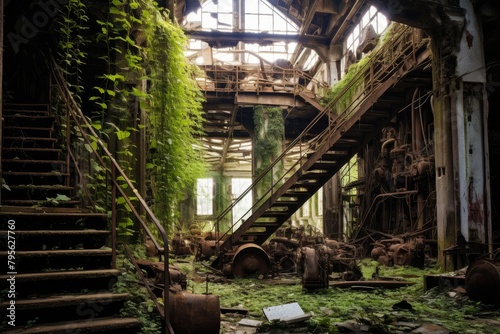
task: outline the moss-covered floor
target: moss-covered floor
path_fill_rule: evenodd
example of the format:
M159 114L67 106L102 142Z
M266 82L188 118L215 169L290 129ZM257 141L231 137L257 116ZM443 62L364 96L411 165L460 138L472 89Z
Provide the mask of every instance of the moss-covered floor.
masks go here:
M381 267L378 263L367 259L361 262L361 268L366 279L371 279L373 273L378 272L379 276L398 278L415 284L409 286L389 289L379 288L369 290L330 288L312 292L303 291L299 276L291 275L269 278L226 279L209 272L200 264L185 259L175 263L188 277L188 290L194 293L206 293L208 278L208 292L219 296L221 308L242 308L249 311L245 314L231 312L222 314L221 333L354 333L500 333L500 307L483 305L468 299L463 289L450 286L424 290L424 275L440 273L436 267L421 269L410 267ZM309 320L289 325L277 322L269 323L261 309L284 304L297 302L304 312L312 315ZM238 325L242 318L262 321L262 325L256 328Z

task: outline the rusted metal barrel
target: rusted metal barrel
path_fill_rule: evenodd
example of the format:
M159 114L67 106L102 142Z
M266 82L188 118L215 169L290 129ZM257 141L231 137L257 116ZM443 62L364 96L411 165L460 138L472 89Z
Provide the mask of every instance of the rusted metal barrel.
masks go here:
M219 297L215 295L205 294L194 294L183 290L175 292L170 291L170 318L172 327L175 333L184 334L218 334L220 331L220 321L221 323Z
M465 282L467 294L471 300L482 302L486 304L500 304L500 261L496 262L493 260L486 258L484 259L479 259L474 262L467 268Z

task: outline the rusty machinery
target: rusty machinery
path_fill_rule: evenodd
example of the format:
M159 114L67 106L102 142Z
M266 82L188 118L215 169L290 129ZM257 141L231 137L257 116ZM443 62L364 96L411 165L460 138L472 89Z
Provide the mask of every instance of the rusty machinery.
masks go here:
M465 283L467 294L471 300L482 302L486 304L492 304L496 305L500 304L500 249L497 249L491 256L487 255L481 257L477 259L467 267L465 278Z
M169 273L170 283L168 289L165 289L161 282L164 281L163 263L144 260L137 260L136 262L143 271L151 280L148 286L155 293L157 297L162 297L165 301L165 290L169 293L170 317L172 329L177 333L190 334L218 334L220 330L220 322L221 322L219 297L208 293L200 294L195 294L187 291L187 279L185 274L178 268L169 264Z
M329 272L334 271L342 271L351 266L352 260L357 252L355 247L345 243L329 240L311 226L301 227L282 227L275 232L275 237L262 245L247 243L235 246L225 253L221 255L220 266L222 274L228 277L242 277L255 275L260 276L287 274L299 274L300 262L304 260L300 250L306 247L316 248L325 245L328 249ZM218 239L213 231L196 235L191 243L194 247L193 253L198 261L208 260L213 256L217 256L217 246L224 241Z
M396 238L383 239L376 242L372 243L371 258L378 261L381 265L390 266L396 265L401 266L412 266L422 268L424 267L425 263L426 254L429 254L429 245L425 243L425 240L421 238L413 238L409 239L402 237L394 237Z
M328 288L331 274L335 272L341 274L343 280L349 281L358 280L362 277L362 273L357 264L359 250L354 246L346 243L333 240L326 240L323 244L312 245L300 248L298 255L298 271L302 278L302 285L305 289L310 290Z
M271 270L271 261L265 250L259 245L251 243L240 245L234 247L221 256L221 262L222 273L227 276L242 277L252 275L268 275ZM195 260L200 261L208 260L212 257L217 255L219 245L223 243L224 239L219 239L216 232L205 232L193 236L191 242L192 252L195 256Z

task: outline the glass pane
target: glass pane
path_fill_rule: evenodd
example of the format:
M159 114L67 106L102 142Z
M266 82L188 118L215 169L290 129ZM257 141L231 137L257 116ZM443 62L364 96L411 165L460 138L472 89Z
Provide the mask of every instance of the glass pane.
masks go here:
M258 31L259 26L258 28L259 19L258 15L246 15L245 17L245 21L246 31Z
M252 193L250 190L233 208L233 221L234 229L238 228L242 224L243 220L251 214L252 200ZM231 189L232 187L231 195L233 201L237 199L252 183L250 178L233 178L231 182Z
M220 30L232 30L232 25L233 15L231 14L218 14L218 26Z
M213 211L213 180L210 178L197 179L197 215L212 215Z

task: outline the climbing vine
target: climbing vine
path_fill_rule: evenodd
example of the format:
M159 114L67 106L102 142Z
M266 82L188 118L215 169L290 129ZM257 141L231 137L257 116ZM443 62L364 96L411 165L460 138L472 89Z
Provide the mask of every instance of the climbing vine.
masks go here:
M144 9L142 14L144 32L147 37L147 46L144 51L148 61L148 66L150 85L147 98L149 147L152 153L149 157L148 166L151 173L152 189L154 200L153 208L160 218L170 226L178 214L177 205L184 196L187 189L193 189L196 179L204 172L204 165L201 156L199 138L202 133L202 105L203 97L194 79L197 68L190 64L184 54L184 50L187 44L187 39L182 30L168 19L167 13L158 10L153 1L143 1Z
M168 13L159 8L153 0L111 0L110 4L110 16L107 21L100 21L101 33L98 39L107 43L108 51L107 59L113 59L114 68L109 67L109 74L103 75L103 85L95 88L101 95L95 98L96 104L105 110L111 104L116 117L110 125L114 130L121 147L118 153L129 161L128 166L134 165L134 147L128 143L130 135L138 129L129 125L136 123L130 112L122 113L115 111L127 108L132 100L138 101L142 109L146 111L145 132L148 142L147 166L154 213L169 228L178 214L178 204L185 195L186 190L191 188L203 169L203 165L199 148L198 138L201 133L202 111L202 97L194 80L194 67L187 60L184 54L187 39L182 30L168 19ZM140 86L145 80L148 85Z
M81 75L82 70L87 54L84 50L85 46L88 41L84 35L85 31L89 29L88 24L88 17L86 14L86 5L80 0L69 0L66 6L62 7L59 13L56 23L56 31L59 33L57 59L59 64L61 64L61 69L76 101L81 102L81 94L83 90Z
M187 38L179 27L168 18L168 13L152 0L108 0L100 8L102 12L95 14L98 32L89 38L95 56L95 45L103 52L96 58L103 72L95 76L94 85L90 87L89 97L90 109L84 110L98 136L90 136L91 143L82 144L83 140L77 141L81 151L96 152L108 162L98 146L99 141L105 144L130 179L143 189L147 187L155 215L170 228L178 215L178 204L193 187L195 180L205 170L198 140L202 131L202 96L193 77L197 68L190 64L184 54ZM71 0L64 10L60 33L66 42L60 49L61 57L68 66L67 74L79 73L80 62L72 61L76 57L72 52L79 50L76 55L81 59L85 58L84 47L79 48L69 42L74 35L73 30L86 19L84 1ZM99 211L107 210L111 196L109 189L109 177L104 169L92 158L88 158L89 169L86 175L90 189L96 200L94 207ZM136 223L131 219L130 208L123 198L117 198L119 214L118 229L122 236L130 236L137 233ZM139 152L147 152L147 176L145 181L137 169ZM129 190L124 178L119 177L117 181L125 191ZM147 146L138 147L141 138L147 138ZM82 139L80 134L76 132L75 136ZM78 20L74 17L78 11Z

